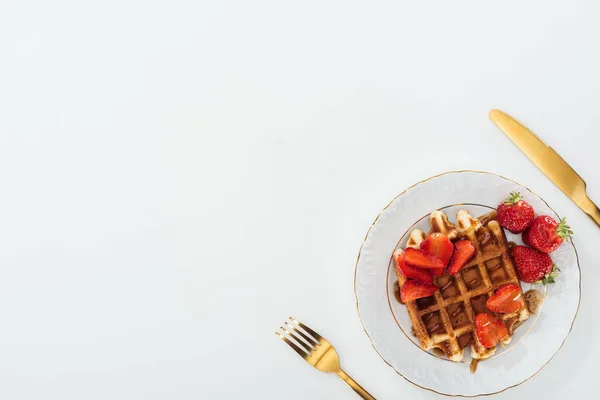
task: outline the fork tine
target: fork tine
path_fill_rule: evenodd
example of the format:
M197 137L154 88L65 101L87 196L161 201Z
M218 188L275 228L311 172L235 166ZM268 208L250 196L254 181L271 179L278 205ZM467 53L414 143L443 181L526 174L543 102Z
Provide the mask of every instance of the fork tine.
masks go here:
M314 346L312 347L301 340L289 330L282 326L280 326L280 328L287 336L289 338L294 342L302 349L306 352L310 354Z
M306 353L306 352L293 342L279 332L275 332L275 334L281 338L283 340L295 351L302 357L305 359L309 357L310 357L310 355Z
M286 321L285 324L286 325L292 330L294 334L299 335L308 345L313 347L314 349L316 344L320 344L316 340L302 332L301 330L297 329L294 325L290 324Z
M304 330L316 340L320 345L320 343L323 338L309 327L298 321L295 318L291 317L289 319L295 323Z

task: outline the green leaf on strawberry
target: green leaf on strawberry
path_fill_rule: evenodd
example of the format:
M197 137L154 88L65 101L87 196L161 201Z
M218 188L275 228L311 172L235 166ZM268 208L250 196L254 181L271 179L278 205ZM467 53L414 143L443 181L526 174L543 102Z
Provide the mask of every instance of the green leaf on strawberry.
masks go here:
M515 204L522 199L520 192L510 192L509 196L503 201L507 204Z
M542 285L552 284L556 282L556 278L558 277L558 272L562 271L554 264L552 266L552 271L544 276L541 280L537 281L536 284L544 284Z
M569 225L567 225L565 216L564 218L563 216L560 223L557 228L557 234L562 238L568 242L569 242L572 237L573 233L573 231L571 230Z

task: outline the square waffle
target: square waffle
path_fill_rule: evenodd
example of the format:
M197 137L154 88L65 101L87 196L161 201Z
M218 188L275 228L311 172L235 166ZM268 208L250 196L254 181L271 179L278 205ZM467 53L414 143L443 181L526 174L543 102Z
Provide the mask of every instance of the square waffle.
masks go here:
M434 211L430 216L430 233L437 232L445 234L454 242L461 239L470 240L477 250L475 256L454 276L447 274L434 278L439 289L433 296L405 302L413 327L413 332L424 350L439 348L449 360L460 361L464 358L464 349L470 345L472 358L483 359L491 357L496 351L495 347L488 349L481 344L475 332L475 315L484 312L494 315L507 326L509 334L501 343L506 345L511 341L514 330L530 316L526 306L513 313L499 314L491 312L486 306L486 301L498 287L511 283L522 289L509 252L509 247L503 230L497 221L495 211L476 219L464 210L457 213L457 226L450 223L442 211ZM406 247L418 248L426 236L424 232L416 229L411 232ZM403 285L406 279L396 264L399 287ZM397 260L397 255L403 251L398 249L392 259Z

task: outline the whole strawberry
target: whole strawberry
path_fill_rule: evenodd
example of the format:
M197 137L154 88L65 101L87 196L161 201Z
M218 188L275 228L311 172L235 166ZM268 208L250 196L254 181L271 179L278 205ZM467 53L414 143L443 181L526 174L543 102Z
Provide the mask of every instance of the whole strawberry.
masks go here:
M517 245L512 248L512 254L516 264L517 272L521 281L528 283L533 283L540 282L544 284L553 283L558 274L549 255L532 248Z
M549 253L557 249L564 240L568 240L573 233L570 228L566 223L565 217L561 220L560 224L550 216L537 216L534 220L530 227L523 233L522 238L524 243L542 252Z
M497 208L497 216L499 224L506 229L513 233L520 233L526 230L530 226L534 219L534 211L532 207L522 199L519 192L511 192L509 196Z

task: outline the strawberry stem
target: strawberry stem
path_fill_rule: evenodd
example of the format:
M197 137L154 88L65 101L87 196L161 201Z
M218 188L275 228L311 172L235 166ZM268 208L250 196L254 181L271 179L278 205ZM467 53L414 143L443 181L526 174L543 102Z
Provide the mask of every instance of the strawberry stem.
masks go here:
M522 199L520 192L511 192L509 196L504 200L504 203L509 204L515 204Z
M557 228L557 234L562 238L567 241L568 241L572 238L573 232L570 228L570 227L566 222L566 218L562 218L560 223L558 227Z
M558 271L561 271L560 270L554 263L552 266L552 271L548 274L546 274L540 281L534 282L537 284L542 283L540 284L546 285L550 283L552 284L555 283L556 279L558 276Z

